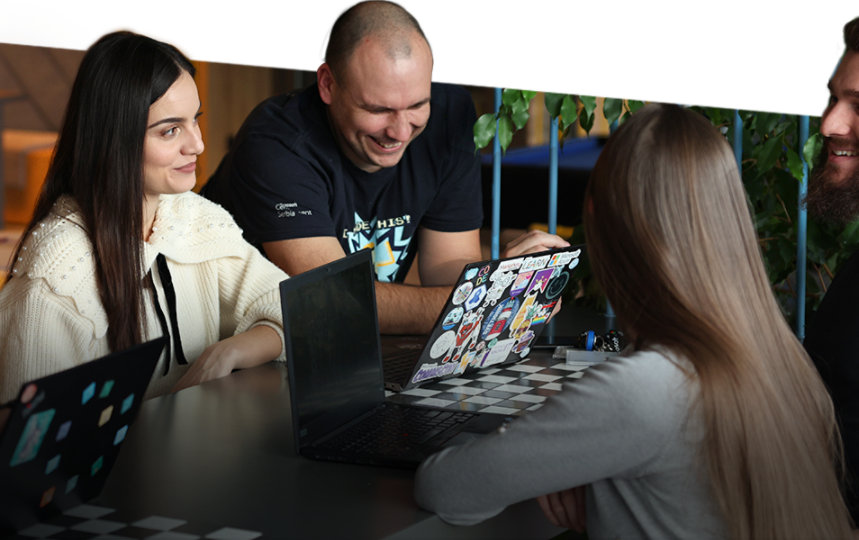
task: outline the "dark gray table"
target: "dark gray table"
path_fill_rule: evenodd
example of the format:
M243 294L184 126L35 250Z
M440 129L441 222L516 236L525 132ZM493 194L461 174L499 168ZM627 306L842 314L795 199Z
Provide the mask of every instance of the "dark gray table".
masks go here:
M108 507L128 522L154 515L203 524L261 532L264 538L550 538L562 532L548 523L534 500L514 505L495 518L474 527L449 526L434 515L418 508L413 499L413 472L402 470L312 461L295 455L284 364L268 364L173 394L145 402L131 430L102 494L90 504Z

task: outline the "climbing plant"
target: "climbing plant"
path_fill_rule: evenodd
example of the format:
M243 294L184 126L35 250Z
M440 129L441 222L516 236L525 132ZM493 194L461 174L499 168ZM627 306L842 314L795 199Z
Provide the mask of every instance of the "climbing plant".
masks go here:
M803 160L808 164L809 174L823 143L818 131L820 118L811 118L808 138L800 148L799 121L797 116L749 111L738 111L708 107L691 107L705 116L725 135L730 144L734 144L734 125L738 117L742 124L742 176L768 274L785 316L793 323L796 316L797 221L800 183L803 179ZM837 269L859 245L859 221L849 224L846 228L825 224L809 219L807 229L806 308L809 312L816 309ZM474 126L474 142L478 149L486 147L496 135L496 122L500 146L505 153L516 131L524 128L530 118L529 106L538 93L506 88L502 93L502 102L499 111L481 115ZM569 135L572 128L578 124L588 135L593 127L599 101L595 97L546 93L543 101L551 118L557 118L561 141ZM640 101L607 98L601 101L603 115L610 124L620 123L644 104ZM577 301L600 309L604 308L604 300L585 266ZM571 241L583 242L583 231L576 225Z

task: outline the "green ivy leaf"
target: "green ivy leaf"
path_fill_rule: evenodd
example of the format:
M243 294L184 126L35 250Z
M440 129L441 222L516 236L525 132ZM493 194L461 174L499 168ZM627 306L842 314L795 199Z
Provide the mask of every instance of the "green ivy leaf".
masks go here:
M646 104L642 101L632 100L627 100L627 106L630 114L633 114Z
M609 124L619 120L623 112L623 99L607 98L604 101L603 110L605 117Z
M512 115L512 119L515 126L517 130L521 130L526 124L530 117L529 109L526 107L523 109L518 111L514 111Z
M567 95L554 93L545 93L544 102L547 110L552 118L558 117L561 113L561 105Z
M582 103L584 109L588 115L592 115L596 108L597 102L596 97L590 96L579 96Z
M498 119L498 132L499 142L503 152L506 153L506 149L508 148L512 140L514 129L512 120L509 117L505 116Z
M496 116L492 113L485 113L478 118L473 127L473 136L476 149L477 151L487 146L491 141L495 135L496 123Z
M529 102L530 103L537 94L537 92L535 91L527 91L523 90L522 93L523 98Z
M502 104L512 108L513 104L521 99L521 91L517 89L511 89L505 88L502 92Z
M559 123L562 130L566 130L576 122L577 114L577 105L573 96L568 95L563 98L560 110Z
M803 179L803 162L797 153L792 149L788 148L786 152L787 156L787 168L796 180L801 182Z
M579 123L583 130L587 133L589 133L593 126L595 117L593 114L588 114L585 108L582 108L579 114Z
M823 138L819 132L817 132L810 136L804 145L802 151L804 160L809 166L809 171L811 171L819 153L823 146Z

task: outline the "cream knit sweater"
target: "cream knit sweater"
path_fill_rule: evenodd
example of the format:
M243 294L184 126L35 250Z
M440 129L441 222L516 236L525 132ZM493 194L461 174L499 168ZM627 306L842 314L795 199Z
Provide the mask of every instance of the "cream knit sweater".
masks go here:
M0 292L0 403L14 399L23 383L108 354L107 329L109 324L99 298L90 243L73 198L61 197L52 211L26 239L12 275ZM143 278L152 267L159 252L165 255L177 295L177 315L185 358L192 363L209 345L260 324L267 324L283 335L278 283L288 276L243 239L241 231L223 208L191 192L182 194L161 196L151 236L143 245ZM188 368L161 356L147 392L147 397L166 393ZM162 334L151 294L147 288L144 297L147 340ZM153 274L160 305L167 312L161 281L154 269ZM166 361L170 363L168 375L163 375Z

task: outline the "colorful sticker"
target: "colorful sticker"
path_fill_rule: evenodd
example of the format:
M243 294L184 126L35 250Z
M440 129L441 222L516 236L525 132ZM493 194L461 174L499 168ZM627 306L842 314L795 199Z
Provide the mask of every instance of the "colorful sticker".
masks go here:
M452 302L455 306L463 303L469 296L474 286L471 282L465 282L457 288L453 295Z
M556 278L551 281L546 289L545 295L547 299L553 299L561 294L569 281L570 275L567 271L562 271Z
M45 470L45 474L48 475L55 471L59 466L61 458L61 455L58 454L52 458L47 462Z
M550 258L549 254L538 257L530 257L525 260L522 265L521 270L523 272L542 269L546 267L548 263Z
M512 349L513 353L520 354L524 351L529 351L529 346L535 335L534 331L528 330L517 340L517 342Z
M104 409L101 414L98 423L98 427L104 426L110 419L113 413L113 409L114 409L113 405L110 405Z
M109 380L105 382L99 395L99 398L102 399L108 397L114 385L114 380Z
M539 290L540 293L544 292L548 284L551 280L556 270L555 268L549 268L547 269L541 270L536 273L533 280L527 289L526 294L530 294L533 290Z
M548 303L541 306L540 307L537 313L531 321L531 325L534 326L545 323L548 319L556 305L558 301L553 301Z
M465 273L464 278L465 276L465 280L470 280L474 278L477 274L478 270L477 268L469 268Z
M488 290L485 299L487 306L492 305L493 307L502 296L507 287L514 281L516 273L510 272L496 272L489 277L492 284Z
M36 457L55 414L55 409L51 409L35 414L28 419L23 432L19 440L10 462L11 467L30 461Z
M571 261L569 265L569 269L573 269L578 265L579 261L579 259L577 258Z
M455 363L448 363L446 364L423 364L415 374L412 379L412 383L417 383L434 378L441 377L453 374L459 365Z
M65 492L67 494L71 492L77 485L79 477L78 475L73 475L67 482Z
M473 348L478 337L478 330L480 329L482 321L482 312L468 312L464 318L462 324L456 334L454 345L449 351L443 360L444 364L450 361L458 362L465 350Z
M485 296L487 292L486 285L482 284L475 288L474 288L472 292L464 304L466 310L472 310L479 306Z
M24 389L21 394L20 401L25 404L29 403L36 395L38 389L35 384L28 384Z
M529 327L532 319L536 316L539 305L535 306L535 303L537 295L536 294L529 294L522 303L520 308L510 323L510 332L515 333L518 329L522 328L524 329Z
M456 374L463 373L469 365L476 355L475 351L468 351L463 354L461 358L457 369L455 372Z
M439 358L449 351L452 347L456 338L456 334L452 329L440 335L432 345L430 349L430 356L435 359Z
M60 425L56 437L56 441L60 441L64 439L68 436L73 421L69 420Z
M514 297L519 295L522 291L526 289L534 272L532 271L521 273L517 276L509 292L509 296Z
M85 404L91 400L94 397L96 389L96 384L92 381L84 390L82 393L82 399L80 403Z
M130 394L123 400L120 412L120 414L124 414L130 410L133 405L135 397L133 393Z
M515 259L501 261L498 266L497 271L505 272L518 270L521 266L525 258L520 257Z
M552 256L547 266L550 267L563 266L570 262L575 256L570 252L560 252L562 253L557 253Z
M52 486L43 493L39 505L41 509L45 507L52 502L56 490L55 486Z
M128 429L128 424L118 429L115 435L113 443L115 446L121 443L125 439Z
M463 307L459 306L451 310L445 317L442 323L442 328L445 330L449 330L453 328L457 324L461 321L464 311Z
M515 298L508 298L502 301L495 307L487 318L484 324L481 336L483 340L490 340L495 338L505 330L511 318L515 313L519 306L519 300Z
M498 342L494 347L490 349L489 353L483 361L482 366L485 367L501 363L505 361L515 343L515 339L506 339Z

